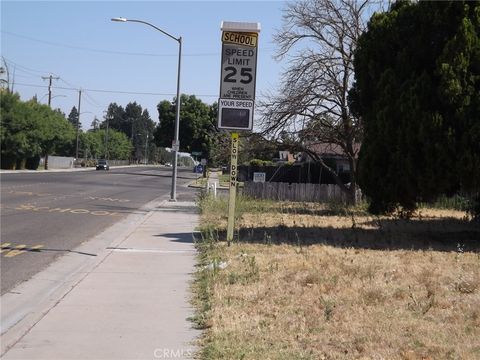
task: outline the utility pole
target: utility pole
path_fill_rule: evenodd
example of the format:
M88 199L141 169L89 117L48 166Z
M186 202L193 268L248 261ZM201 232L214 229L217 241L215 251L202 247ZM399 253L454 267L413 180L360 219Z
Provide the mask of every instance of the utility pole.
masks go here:
M133 156L131 152L130 157L131 160L130 163L132 163L134 159L135 157L136 159L136 151L134 143L134 136L133 138L134 132L134 119L133 117L128 119L132 120L131 121L131 142L133 150Z
M78 109L77 123L76 130L76 157L75 155L76 160L78 160L79 146L79 128L80 118L81 108L80 110L81 102L81 95L82 91L83 90L79 89Z
M53 79L57 80L60 78L58 77L54 77L51 75L47 77L42 77L43 80L49 79L49 84L48 91L49 91L48 95L49 95L48 99L48 103L49 107L51 105L52 91L52 81Z
M147 165L148 159L148 143L149 135L147 132L146 136L145 151L145 165Z
M58 77L53 77L50 73L50 76L46 77L42 77L43 80L49 79L48 96L48 103L49 107L51 107L52 91L52 81L53 79L57 80L60 78ZM48 170L48 153L45 153L45 170Z
M105 158L107 161L109 157L108 152L108 140L109 122L109 117L107 113L106 120L106 128L105 145Z
M14 93L14 89L15 79L16 66L14 66L13 73L12 81L11 90L10 92L13 94Z

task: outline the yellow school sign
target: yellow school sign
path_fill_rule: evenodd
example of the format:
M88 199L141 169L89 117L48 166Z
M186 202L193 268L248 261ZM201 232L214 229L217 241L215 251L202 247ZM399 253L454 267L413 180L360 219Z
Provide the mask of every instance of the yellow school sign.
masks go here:
M258 35L257 33L248 33L238 32L224 31L222 34L222 42L224 43L228 43L241 45L253 47L257 47Z

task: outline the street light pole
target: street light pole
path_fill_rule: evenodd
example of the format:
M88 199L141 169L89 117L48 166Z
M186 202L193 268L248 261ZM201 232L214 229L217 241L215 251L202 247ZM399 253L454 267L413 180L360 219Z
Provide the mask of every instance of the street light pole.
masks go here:
M176 106L176 113L174 133L174 139L172 142L172 148L174 155L172 173L171 196L170 201L176 201L176 196L177 164L179 145L179 132L180 110L180 85L181 63L182 41L182 37L177 38L173 36L167 32L159 28L154 25L147 22L141 20L129 19L120 17L116 18L112 18L111 21L120 22L135 22L144 24L151 27L178 42L179 48L177 79Z
M176 201L176 189L177 171L178 151L180 146L179 141L179 131L180 109L180 85L181 63L182 40L182 36L178 38L179 48L178 68L177 75L177 83L176 106L176 110L175 131L174 138L175 144L173 150L174 154L172 174L171 197L170 201Z

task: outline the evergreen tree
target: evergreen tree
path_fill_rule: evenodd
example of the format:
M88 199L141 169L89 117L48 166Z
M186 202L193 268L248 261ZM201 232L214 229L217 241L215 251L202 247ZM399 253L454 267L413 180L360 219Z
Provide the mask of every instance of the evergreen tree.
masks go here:
M104 120L100 125L101 130L107 128L107 119L108 121L108 127L125 133L128 137L125 115L125 111L122 106L120 106L115 103L110 103L107 109L107 112L104 118Z
M76 130L77 126L77 122L78 124L79 130L82 126L81 123L78 122L79 118L79 114L78 111L75 106L73 106L68 116L68 120Z
M409 211L415 209L417 201L431 201L441 194L450 194L460 189L478 193L480 185L480 3L464 1L431 2L421 1L417 3L400 1L394 4L388 12L374 15L370 21L367 30L360 38L355 57L355 75L356 83L350 94L351 105L364 124L364 136L359 162L359 178L362 189L371 199L371 211L378 213L391 211L400 206Z

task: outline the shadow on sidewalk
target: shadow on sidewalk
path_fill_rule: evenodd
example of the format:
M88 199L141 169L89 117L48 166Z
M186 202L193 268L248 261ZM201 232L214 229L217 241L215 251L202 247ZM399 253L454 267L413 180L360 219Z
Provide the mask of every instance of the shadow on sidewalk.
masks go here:
M182 243L187 243L191 244L194 243L194 233L190 232L185 232L187 233L171 233L154 235L154 237L161 237L168 238L171 242Z

